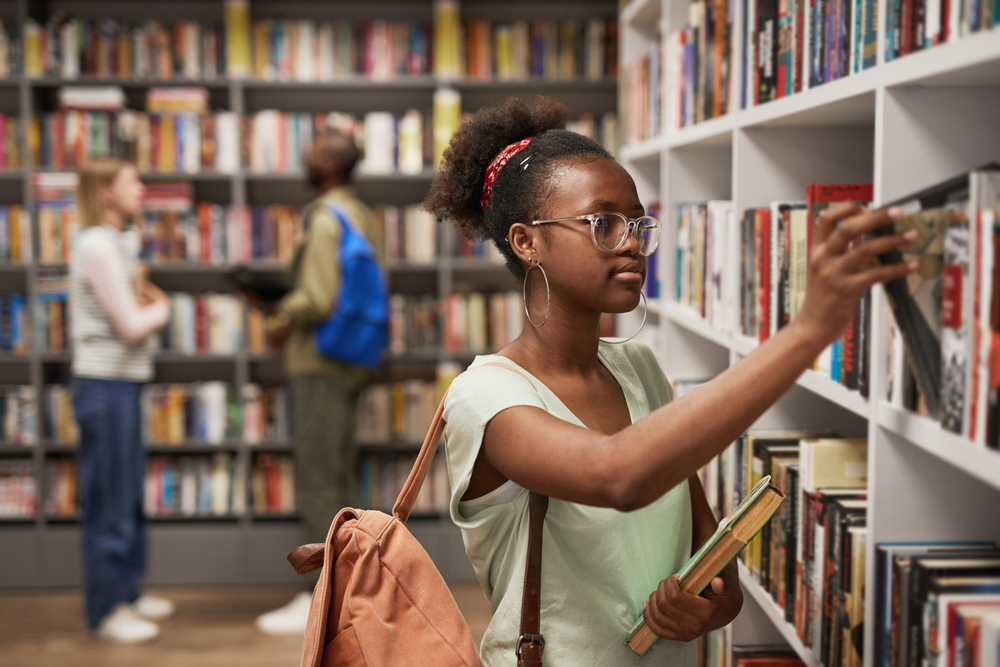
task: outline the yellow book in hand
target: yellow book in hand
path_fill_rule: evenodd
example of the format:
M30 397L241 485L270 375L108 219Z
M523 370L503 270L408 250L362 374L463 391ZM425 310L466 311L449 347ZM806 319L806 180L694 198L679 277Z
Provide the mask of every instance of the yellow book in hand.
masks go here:
M686 563L679 573L679 585L681 590L698 596L719 572L731 561L771 518L784 500L784 494L770 483L771 477L767 475L761 479L731 515L722 520L714 534ZM640 658L653 645L657 637L640 616L632 629L626 643Z

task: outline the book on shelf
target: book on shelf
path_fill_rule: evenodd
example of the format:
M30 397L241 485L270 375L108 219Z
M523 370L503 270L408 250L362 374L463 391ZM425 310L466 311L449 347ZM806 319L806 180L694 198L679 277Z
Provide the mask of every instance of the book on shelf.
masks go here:
M443 155L460 123L462 110L461 94L453 88L438 88L433 94L432 123L432 164L435 168L439 166Z
M447 295L441 302L441 314L443 322L443 346L446 351L484 353L490 350L498 350L506 346L518 336L523 328L525 319L522 293L514 291L494 293L490 295L479 293Z
M725 2L698 0L689 4L687 19L683 27L672 32L667 42L672 84L668 99L673 108L675 127L681 128L728 114L730 110L731 78L734 66L732 45L734 4Z
M627 65L626 91L623 98L626 140L631 143L646 140L660 135L662 131L663 102L662 97L662 48L660 39L654 39L644 51L632 62Z
M408 454L389 452L365 452L360 456L359 467L359 486L363 507L390 512L417 458L416 453ZM437 455L413 505L413 512L426 512L447 513L450 497L446 464L443 456Z
M0 264L26 265L32 263L33 253L33 247L31 231L31 220L26 210L21 205L5 205L0 207Z
M76 445L79 440L79 430L74 414L72 400L72 392L69 386L56 384L45 386L44 391L42 418L42 434L46 441L53 442L60 445Z
M980 3L967 0L946 0L942 2L929 2L925 0L894 0L887 5L885 57L886 62L914 52L952 42L972 34L991 29L1000 18L994 4L987 2Z
M77 487L77 467L75 458L70 456L60 456L56 457L48 457L45 462L45 506L44 510L47 517L64 518L71 518L76 516L79 511L77 500L78 496Z
M676 209L675 276L675 298L680 305L688 307L714 327L722 331L732 332L736 325L738 290L737 276L726 268L735 264L739 251L735 213L732 202L711 200L707 202L678 204Z
M70 350L70 333L69 280L65 274L53 273L36 276L32 329L34 335L35 351L43 353L62 353Z
M251 477L251 486L252 506L255 514L292 514L296 508L294 461L291 456L284 454L259 453L255 455Z
M10 23L0 20L0 78L5 78L13 76L23 71L23 53L21 36L16 35L11 28Z
M21 294L2 294L0 298L0 354L8 354L21 355L27 353L30 348L31 333L29 317L25 296Z
M0 114L0 172L20 170L24 167L22 145L23 147L23 136L17 116L6 114Z
M144 510L146 517L237 516L244 514L246 510L246 473L238 457L229 453L219 452L214 454L190 456L158 455L150 456L147 462L145 478Z
M863 440L834 438L807 432L751 430L699 471L709 503L716 516L724 516L746 498L747 489L767 475L775 486L784 490L786 499L771 522L747 545L743 559L750 576L767 593L799 637L823 665L860 665L860 626L864 617L864 557L867 540L865 521L867 469L867 445Z
M35 388L29 385L0 387L0 447L23 446L33 445L38 441L40 428L39 423L37 395Z
M724 667L805 667L805 663L800 659L794 651L784 645L736 645L732 649L731 663Z
M732 626L728 625L705 634L697 639L697 648L696 667L733 667L733 652L739 648L732 645Z
M919 239L879 258L881 262L916 261L920 268L915 274L888 283L885 288L893 311L893 338L888 401L941 421L942 427L976 443L996 446L990 430L993 335L995 212L1000 206L1000 169L993 164L939 184L894 203L904 210L904 217L877 231L878 235L913 229L919 233Z
M739 552L754 535L769 521L784 499L783 492L770 484L771 478L765 475L749 492L733 513L721 521L716 531L687 562L678 573L678 584L683 592L698 595L710 584L712 580ZM627 644L639 656L643 655L653 644L657 638L641 616L631 631Z
M418 445L422 442L431 424L439 402L437 381L411 379L390 384L372 384L364 389L358 402L355 440L361 444L387 444L395 440Z
M42 24L29 17L24 26L24 75L31 77L45 76L72 79L88 76L97 78L182 79L213 79L226 75L225 38L221 25L181 18L169 25L156 20L129 20L112 17L97 18L70 16L58 11Z
M244 305L242 300L235 295L218 293L199 294L181 293L170 293L170 320L168 326L163 328L160 335L160 346L162 350L191 354L234 354L242 349L244 337Z
M296 20L255 20L252 26L253 60L253 76L260 81L328 82L361 77L377 81L386 81L399 78L426 76L432 72L432 28L430 23L419 21L391 21L378 19L365 22Z
M29 460L0 460L0 518L17 518L30 519L35 515L38 499L38 485L33 469L33 463Z

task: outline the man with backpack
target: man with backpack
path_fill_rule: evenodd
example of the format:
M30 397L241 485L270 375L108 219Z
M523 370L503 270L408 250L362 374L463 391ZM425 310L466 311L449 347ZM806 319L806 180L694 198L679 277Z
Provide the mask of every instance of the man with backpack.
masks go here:
M292 423L295 443L296 495L307 542L324 542L332 521L341 508L356 505L356 446L354 440L356 406L361 388L368 381L370 364L348 354L348 360L330 358L323 336L346 303L368 300L372 282L380 282L384 291L384 276L368 249L368 279L347 275L343 260L348 245L372 248L381 262L383 249L382 234L372 210L358 198L349 182L360 155L354 139L338 131L329 131L317 138L306 162L310 185L323 193L303 210L303 235L295 251L287 276L291 290L277 305L271 336L276 345L284 344L284 362L292 397ZM287 605L257 617L257 627L268 634L300 633L304 631L312 592L301 592ZM345 332L349 336L358 336L352 323ZM381 345L373 342L374 352L377 358ZM376 280L370 280L372 271L377 272ZM346 294L352 289L363 293Z

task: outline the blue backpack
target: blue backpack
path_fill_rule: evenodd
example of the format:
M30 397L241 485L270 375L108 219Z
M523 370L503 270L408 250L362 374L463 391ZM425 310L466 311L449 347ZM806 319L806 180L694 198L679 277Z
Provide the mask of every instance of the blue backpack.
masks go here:
M339 255L342 277L339 297L330 318L316 327L316 344L321 355L333 360L374 369L378 366L389 336L389 296L385 277L370 243L364 235L354 228L337 208L328 205L328 209L340 222L343 230Z

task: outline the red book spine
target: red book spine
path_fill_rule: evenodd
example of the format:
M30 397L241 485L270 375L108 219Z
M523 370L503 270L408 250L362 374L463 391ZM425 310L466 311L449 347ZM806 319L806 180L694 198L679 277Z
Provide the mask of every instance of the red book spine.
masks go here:
M211 205L207 202L201 202L198 206L199 251L199 261L204 264L210 264L212 254L211 241L212 237L211 230Z
M769 337L770 316L770 209L763 208L758 210L760 222L761 251L759 255L761 280L760 285L760 302L761 324L759 334L759 342L764 342Z

